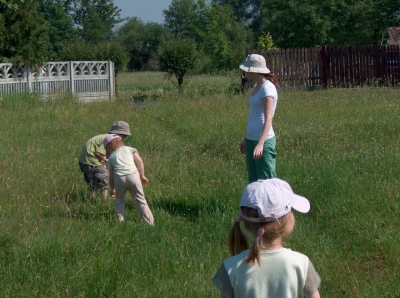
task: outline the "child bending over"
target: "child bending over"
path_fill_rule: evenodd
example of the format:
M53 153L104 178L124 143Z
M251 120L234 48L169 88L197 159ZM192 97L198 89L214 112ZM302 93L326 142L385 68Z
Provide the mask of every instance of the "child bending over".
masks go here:
M150 225L154 225L154 220L153 215L147 204L144 194L142 184L146 184L148 181L144 174L144 163L140 156L138 151L134 148L124 145L122 138L116 134L109 134L104 141L104 146L106 149L106 155L108 159L107 167L110 172L109 176L110 187L113 193L116 197L115 208L117 217L122 223L125 219L125 204L126 192L129 191L135 203L135 207L142 219Z

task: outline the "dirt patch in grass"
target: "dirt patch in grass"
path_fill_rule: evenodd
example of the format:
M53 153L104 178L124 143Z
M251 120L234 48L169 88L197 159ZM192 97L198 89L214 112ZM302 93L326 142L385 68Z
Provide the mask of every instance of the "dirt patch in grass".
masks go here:
M150 105L154 105L158 104L157 100L158 100L167 93L162 89L157 89L155 90L145 91L129 90L123 91L119 91L117 97L121 99L129 101L131 104L132 108L137 109L139 109L145 106Z

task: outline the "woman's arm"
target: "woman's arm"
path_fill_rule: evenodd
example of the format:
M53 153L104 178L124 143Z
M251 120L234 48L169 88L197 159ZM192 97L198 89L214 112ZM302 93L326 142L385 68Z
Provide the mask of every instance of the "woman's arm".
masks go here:
M254 150L253 157L255 159L260 159L263 153L264 143L267 137L272 124L273 112L273 98L268 96L263 98L264 108L264 115L265 119L261 135L257 145L256 146Z
M133 153L133 157L138 169L140 178L143 184L146 184L148 181L144 174L144 163L140 156L138 152L137 151Z
M318 290L317 291L313 293L313 295L309 298L320 298L320 294Z

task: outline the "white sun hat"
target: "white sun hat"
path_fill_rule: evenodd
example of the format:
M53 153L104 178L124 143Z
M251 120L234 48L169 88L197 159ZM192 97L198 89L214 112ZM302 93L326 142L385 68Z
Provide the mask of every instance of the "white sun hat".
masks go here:
M238 67L246 72L257 73L266 74L270 73L270 71L266 66L266 62L265 58L261 55L255 54L251 54L246 57L246 58L244 62Z
M292 208L301 213L307 213L310 209L310 203L306 198L295 194L290 186L286 181L276 178L271 178L273 179L259 180L248 185L244 190L241 197L240 207L249 207L258 211L258 218L254 218L246 216L242 213L239 207L241 219L253 222L266 222L275 221L279 223L279 219L290 212Z

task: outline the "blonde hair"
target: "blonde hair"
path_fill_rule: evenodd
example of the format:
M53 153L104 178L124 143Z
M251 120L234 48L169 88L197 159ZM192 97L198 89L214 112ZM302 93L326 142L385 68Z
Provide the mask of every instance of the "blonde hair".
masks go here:
M121 137L117 137L117 138L112 139L107 145L105 149L106 149L106 157L109 158L112 152L117 149L123 146L124 146L123 139Z
M256 223L243 220L245 228L251 233L253 234L254 238L253 244L251 245L249 254L246 259L246 263L254 263L256 260L259 265L261 264L260 253L262 249L263 242L270 243L284 234L291 211L289 213L279 219L279 223L275 221L270 222ZM248 249L248 243L246 238L240 227L240 222L236 221L233 225L230 232L228 242L231 255L235 255L247 249ZM243 215L254 218L259 218L258 213L256 209L245 207L241 207L241 211ZM257 233L260 228L264 231L263 236Z

